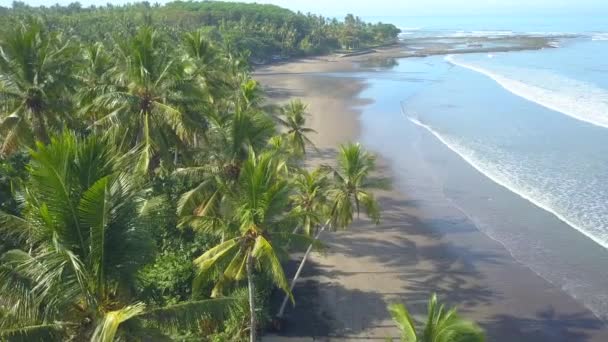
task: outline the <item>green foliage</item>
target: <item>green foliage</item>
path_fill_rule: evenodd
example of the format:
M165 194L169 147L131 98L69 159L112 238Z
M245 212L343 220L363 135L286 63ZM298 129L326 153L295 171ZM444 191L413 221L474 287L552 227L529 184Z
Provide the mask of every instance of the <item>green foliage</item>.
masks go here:
M149 311L144 303L135 301L135 276L140 268L151 259L153 248L151 233L163 200L149 196L144 184L121 171L123 163L108 137L90 136L84 140L68 133L53 139L47 147L39 143L37 149L31 152L31 160L28 166L30 177L24 186L25 204L20 216L0 212L0 227L3 233L17 240L20 248L4 253L0 259L0 307L9 309L3 313L0 330L5 334L30 338L51 332L47 322L61 321L69 322L63 330L80 339L91 336L93 340L113 341L121 324L134 318L153 320L159 317L150 312L159 312L160 308ZM173 307L168 308L172 322L186 322L199 318L178 313L180 308L192 312L192 307ZM190 303L202 307L221 305L210 302Z
M14 214L18 213L18 204L16 198L16 192L23 181L25 181L27 174L25 167L28 161L29 156L25 153L16 153L12 155L4 157L0 157L0 210Z
M305 54L325 53L340 48L362 47L390 41L398 34L391 25L369 25L350 15L344 23L312 15L297 14L273 5L209 2L174 2L163 6L146 3L84 8L78 4L36 8L16 1L11 9L0 8L0 234L0 339L12 341L93 340L238 340L255 331L269 319L269 294L277 287L294 300L281 265L290 252L314 244L310 234L331 216L344 227L362 202L369 216L377 220L377 211L367 176L373 167L370 154L346 146L334 174L323 168L308 172L300 167L308 147L314 147L307 136L314 131L306 127L306 105L295 100L276 113L266 104L261 85L251 78L249 63Z
M334 185L329 191L328 195L331 202L331 216L332 226L336 228L343 228L349 225L355 216L355 212L358 217L362 208L372 221L378 223L380 218L380 210L379 205L373 194L370 190L386 187L383 180L372 179L370 173L375 169L375 157L364 149L358 144L351 143L340 146L338 157L338 165L333 171L334 181Z
M15 19L25 15L44 15L50 27L55 27L70 36L75 35L85 42L98 41L108 41L117 36L128 36L134 33L137 26L154 24L174 39L179 39L182 32L196 30L204 27L208 33L207 38L232 53L236 53L248 50L253 61L260 62L268 61L274 58L326 53L338 49L360 48L389 43L395 40L400 31L394 25L381 23L369 24L352 15L348 15L343 22L311 14L296 13L277 6L264 4L210 1L174 1L161 6L151 6L144 2L119 6L112 5L77 9L73 6L54 6L46 8L31 7L26 5L13 7L0 14L8 25L4 29L14 23Z
M293 150L295 154L304 155L306 154L306 145L310 146L314 148L314 143L306 136L312 133L317 133L312 129L305 127L306 121L306 114L307 106L299 100L294 100L281 108L281 114L278 118L279 123L286 129L284 135Z
M180 249L170 249L159 254L153 262L145 267L139 274L139 278L143 295L152 301L161 305L170 304L174 304L187 299L191 296L191 286L193 275L193 269L191 263L193 253Z
M463 319L459 317L455 309L447 310L443 304L438 304L437 298L434 293L429 300L428 305L427 320L423 323L421 332L417 330L417 327L407 308L402 304L394 303L389 305L388 309L393 319L401 331L401 341L406 342L482 342L486 339L483 331L474 323Z
M0 155L13 152L21 145L33 146L36 139L48 143L50 127L58 128L70 124L69 118L64 115L72 109L69 99L62 97L63 93L75 91L75 76L73 72L74 60L74 45L54 32L49 32L40 20L29 19L11 29L1 41L0 68L0 98L2 102L0 106L0 133L3 137L0 147Z

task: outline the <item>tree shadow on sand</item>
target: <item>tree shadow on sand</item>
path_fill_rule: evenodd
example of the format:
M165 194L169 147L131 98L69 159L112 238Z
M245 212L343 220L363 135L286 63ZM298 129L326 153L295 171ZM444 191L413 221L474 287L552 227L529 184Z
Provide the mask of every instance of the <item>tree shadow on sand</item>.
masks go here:
M302 273L302 280L298 282L294 289L294 295L296 299L295 307L289 305L283 318L281 330L277 332L279 336L290 337L312 337L312 338L355 334L367 328L375 325L386 318L386 314L380 312L370 315L369 320L357 322L357 329L347 328L343 321L352 321L353 317L347 317L362 308L356 308L358 304L364 303L370 307L382 308L386 306L380 293L348 289L335 282L327 281L319 281L316 276L327 272L311 259ZM282 293L275 292L271 300L271 306L276 312L283 297ZM290 275L294 274L297 263L292 260L285 271ZM331 306L326 303L326 298L331 298Z
M435 233L421 231L415 217L401 212L400 217L393 217L376 226L370 226L365 222L359 222L349 231L326 234L323 239L329 253L342 255L351 260L364 259L371 260L382 267L367 271L363 269L340 269L335 266L321 265L312 260L307 264L295 289L296 308L288 308L280 335L304 337L335 336L353 336L369 330L379 328L391 320L386 308L389 302L398 301L407 302L415 314L422 314L426 309L426 302L431 293L435 292L441 297L449 297L449 302L464 306L490 302L499 297L490 290L472 281L481 277L476 265L480 263L498 264L499 260L492 254L475 253L445 242L438 242ZM338 282L340 278L354 276L374 278L375 274L382 277L382 273L392 275L394 279L405 279L403 287L398 286L388 292L347 289ZM295 272L299 258L286 264L286 273L290 276ZM431 238L432 244L422 245L417 243L414 238ZM274 307L278 307L281 298L276 298Z

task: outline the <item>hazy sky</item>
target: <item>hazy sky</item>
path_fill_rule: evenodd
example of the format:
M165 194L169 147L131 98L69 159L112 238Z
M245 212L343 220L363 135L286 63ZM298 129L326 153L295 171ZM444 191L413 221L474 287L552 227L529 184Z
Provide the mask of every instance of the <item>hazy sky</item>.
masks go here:
M538 15L547 13L556 14L596 14L601 13L608 14L608 0L349 0L345 1L329 0L257 0L253 1L243 0L247 2L272 3L295 10L323 14L329 16L342 16L346 13L350 12L363 17L375 16L434 15L468 15L483 14ZM27 4L36 5L49 5L53 3L67 4L75 0L24 0ZM85 6L93 4L100 5L110 2L116 4L123 4L133 1L127 0L79 0ZM13 0L0 0L0 5L9 7ZM156 0L148 0L153 4ZM161 4L168 1L160 0Z

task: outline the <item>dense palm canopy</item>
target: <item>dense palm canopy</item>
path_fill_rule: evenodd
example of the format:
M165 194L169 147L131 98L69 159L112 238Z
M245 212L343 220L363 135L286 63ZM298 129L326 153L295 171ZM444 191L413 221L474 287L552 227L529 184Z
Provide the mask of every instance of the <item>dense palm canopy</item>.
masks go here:
M427 318L421 327L422 331L419 330L406 307L402 304L396 303L390 304L388 308L391 315L401 332L401 342L482 342L486 339L481 329L471 322L460 318L455 309L448 310L444 305L438 303L436 295L433 294L428 303Z
M270 153L263 153L258 156L251 152L249 159L245 162L235 190L230 195L230 211L232 215L225 217L224 224L237 226L238 230L236 236L208 251L195 261L198 268L197 281L209 275L212 268L221 265L223 261L230 260L229 265L223 273L214 291L218 294L224 281L231 280L241 280L245 276L244 261L249 255L253 256L263 269L267 267L279 287L286 290L287 284L276 254L275 248L284 248L279 244L273 248L272 239L279 241L293 236L290 231L293 220L288 213L288 204L289 189L287 181L281 178L279 164Z
M93 127L111 128L118 124L131 139L133 145L142 144L140 163L141 169L147 169L155 164L153 158L158 157L170 164L172 152L185 151L195 132L202 127L196 125L204 111L204 104L196 100L203 95L194 82L191 75L186 74L182 65L168 52L168 48L157 31L148 27L143 27L130 39L118 43L116 47L120 61L113 76L114 83L107 91L100 94L93 102L93 108L106 110L105 115L93 121Z
M308 237L291 233L293 221L288 209L289 203L289 184L281 175L281 162L271 153L266 152L256 156L251 150L248 160L244 163L236 186L232 192L228 194L230 207L222 218L224 225L236 227L236 236L225 241L210 249L194 261L197 271L193 290L197 291L202 283L215 275L217 279L211 296L219 296L227 283L247 278L249 283L252 327L256 327L255 301L253 276L256 271L266 274L273 283L289 295L290 291L279 257L286 255L286 246L304 246L312 241ZM251 341L255 341L255 329L251 328Z
M0 156L0 314L0 341L75 341L242 340L248 332L253 342L265 316L270 290L277 288L295 301L281 265L292 251L308 247L308 256L326 227L345 228L361 209L376 222L380 216L372 191L379 184L371 178L374 157L353 143L340 149L336 168L303 169L311 129L306 127L306 105L294 100L277 113L268 104L261 85L251 77L251 64L277 57L322 53L357 44L363 46L391 42L399 31L391 26L366 24L351 15L347 24L266 5L211 2L177 2L162 6L142 4L83 8L77 2L66 7L33 8L16 1L12 10L0 9ZM22 19L37 13L45 19Z
M134 288L136 271L150 259L154 246L150 231L158 217L158 208L164 199L150 196L148 190L138 181L120 170L129 162L127 158L119 158L109 138L96 136L80 140L69 133L53 139L48 146L39 145L31 154L30 178L24 189L24 205L21 217L0 212L0 230L21 240L21 248L6 252L0 259L0 306L6 309L0 326L5 336L21 336L27 339L44 334L48 336L62 332L63 336L72 335L80 339L91 338L96 341L112 341L121 324L136 317L144 320L154 318L146 313L146 304L136 301ZM191 303L191 319L197 319L196 312L201 312L201 307L210 308L221 303L199 302L199 309ZM154 314L166 318L173 313L159 314L158 309Z
M70 41L55 33L49 32L41 21L32 19L18 25L0 39L0 135L1 142L0 154L11 153L22 145L32 146L36 139L45 143L49 140L49 130L59 129L72 123L66 115L71 109L70 98L65 95L75 90L76 79L72 69L74 64L74 46Z

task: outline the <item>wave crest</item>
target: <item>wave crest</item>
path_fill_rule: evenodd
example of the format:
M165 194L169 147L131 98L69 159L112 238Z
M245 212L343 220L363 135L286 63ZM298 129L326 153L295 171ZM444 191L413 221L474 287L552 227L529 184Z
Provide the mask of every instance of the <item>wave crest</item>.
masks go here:
M522 98L571 117L601 127L608 128L608 91L591 84L553 74L544 74L544 87L531 84L524 81L511 78L477 65L460 61L453 55L448 55L444 59L451 64L465 68L482 74L492 79L508 91ZM539 73L529 70L521 70L520 74L537 74Z

